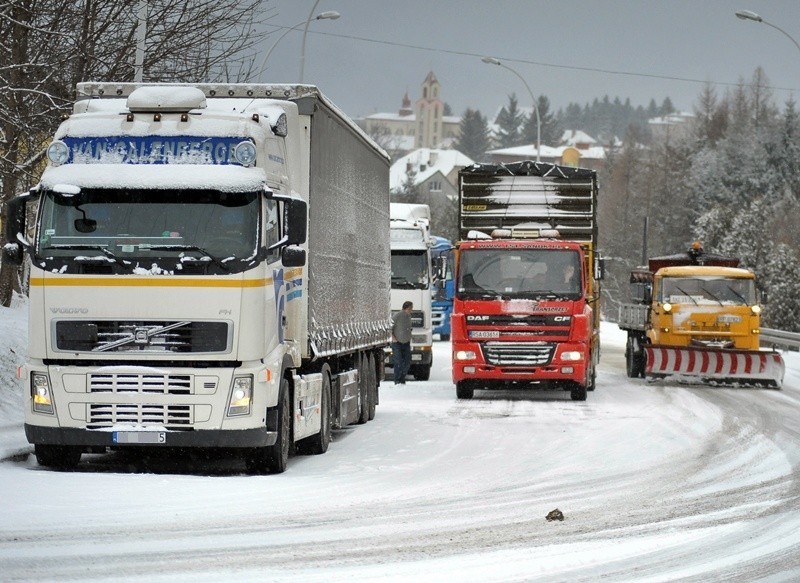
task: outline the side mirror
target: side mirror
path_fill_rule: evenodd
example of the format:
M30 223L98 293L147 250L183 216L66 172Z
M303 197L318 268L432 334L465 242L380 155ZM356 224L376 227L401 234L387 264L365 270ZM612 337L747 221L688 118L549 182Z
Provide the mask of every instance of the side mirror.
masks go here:
M595 260L595 265L594 274L595 280L603 280L605 273L605 259L604 259L596 255Z
M13 198L8 204L8 208L5 227L5 238L7 242L3 249L4 258L11 264L18 265L22 263L24 255L23 249L30 249L32 246L25 237L25 232L27 208L27 203L38 196L38 193L35 194L30 192Z
M284 221L285 237L287 245L300 245L306 242L307 234L307 204L301 199L290 198L286 200L284 207Z
M301 248L293 246L287 246L282 249L281 254L282 265L285 267L301 267L305 265L306 261L306 251Z

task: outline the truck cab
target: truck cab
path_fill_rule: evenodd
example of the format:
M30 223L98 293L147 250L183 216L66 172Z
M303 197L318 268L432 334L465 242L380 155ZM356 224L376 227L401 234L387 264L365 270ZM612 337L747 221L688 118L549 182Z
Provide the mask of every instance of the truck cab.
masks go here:
M432 343L431 290L433 281L431 267L430 209L428 205L395 203L391 203L390 208L391 287L390 297L392 314L401 310L403 304L407 301L413 302L412 318L412 359L410 372L416 380L429 380L432 363ZM392 363L391 351L387 350L385 356L385 365L390 368Z

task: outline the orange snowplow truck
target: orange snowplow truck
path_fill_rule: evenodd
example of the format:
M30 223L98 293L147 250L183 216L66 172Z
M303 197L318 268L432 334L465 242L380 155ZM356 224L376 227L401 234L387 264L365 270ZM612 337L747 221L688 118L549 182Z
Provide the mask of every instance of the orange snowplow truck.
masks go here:
M597 255L597 174L592 170L526 161L507 164L477 164L460 170L459 215L460 240L456 250L456 284L451 326L453 361L452 372L458 399L471 399L475 390L545 388L570 391L571 400L583 401L594 388L600 349L599 326L599 304L602 263Z
M632 303L620 305L619 327L627 332L626 363L628 377L656 378L673 377L691 382L780 387L784 376L784 363L778 351L760 351L759 337L761 312L754 273L738 267L738 258L705 253L698 241L687 252L649 259L647 268L632 270L630 282Z

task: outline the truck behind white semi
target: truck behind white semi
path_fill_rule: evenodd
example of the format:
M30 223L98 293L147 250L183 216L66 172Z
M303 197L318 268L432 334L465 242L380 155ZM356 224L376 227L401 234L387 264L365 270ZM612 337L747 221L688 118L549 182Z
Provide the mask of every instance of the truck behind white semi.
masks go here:
M25 431L41 465L65 468L76 465L84 452L146 447L223 448L243 456L250 472L284 472L291 450L319 454L327 451L333 428L370 420L375 415L383 352L390 336L389 160L387 155L313 85L171 85L82 82L71 117L62 123L48 149L49 163L37 186L11 203L5 257L21 263L24 249L30 253L29 352L19 374L26 384ZM25 224L29 203L38 203L35 225Z
M428 205L419 204L391 203L391 305L392 313L400 311L405 301L413 302L412 321L412 361L409 373L417 380L429 380L432 363L432 333L431 286L432 282L431 263L430 209ZM392 354L386 351L386 367L392 367Z

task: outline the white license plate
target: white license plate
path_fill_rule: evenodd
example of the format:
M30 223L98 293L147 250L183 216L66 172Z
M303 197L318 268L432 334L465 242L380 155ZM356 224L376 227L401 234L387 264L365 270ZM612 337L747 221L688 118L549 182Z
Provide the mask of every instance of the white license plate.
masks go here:
M422 359L422 355L420 354L412 354L412 361L421 361Z
M166 444L166 432L161 432L149 431L147 432L113 432L112 437L113 443L118 444Z
M469 336L472 338L500 338L500 332L491 330L487 331L483 330L470 331Z

